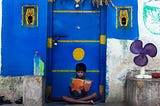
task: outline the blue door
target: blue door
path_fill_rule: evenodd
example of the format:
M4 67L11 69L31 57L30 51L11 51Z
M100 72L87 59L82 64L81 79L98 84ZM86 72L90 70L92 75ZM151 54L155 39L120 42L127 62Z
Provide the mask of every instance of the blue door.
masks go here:
M101 69L101 65L100 59L102 58L101 51L101 46L104 42L104 35L101 35L100 28L100 12L99 8L92 7L91 1L86 0L85 2L79 2L79 6L80 7L76 8L76 2L73 0L74 1L62 0L57 0L51 5L53 6L52 13L52 34L51 38L52 40L52 45L50 51L50 69L51 73L48 73L50 77L50 79L48 79L51 84L52 94L52 98L57 99L61 98L61 96L65 95L69 95L69 91L68 87L70 82L71 77L75 76L75 68L76 64L81 62L86 64L87 68L86 77L92 80L93 80L92 86L89 92L90 93L96 92L100 97L100 91L101 87L99 86L105 86L100 84L101 74L100 75Z

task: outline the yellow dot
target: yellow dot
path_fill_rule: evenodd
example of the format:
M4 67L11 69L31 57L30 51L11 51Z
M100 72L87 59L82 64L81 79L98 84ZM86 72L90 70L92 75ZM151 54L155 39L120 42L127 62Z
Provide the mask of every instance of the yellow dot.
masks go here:
M85 52L84 51L82 48L77 48L73 50L73 56L75 60L79 61L83 59L84 57Z
M76 3L79 3L81 1L79 0L75 0Z

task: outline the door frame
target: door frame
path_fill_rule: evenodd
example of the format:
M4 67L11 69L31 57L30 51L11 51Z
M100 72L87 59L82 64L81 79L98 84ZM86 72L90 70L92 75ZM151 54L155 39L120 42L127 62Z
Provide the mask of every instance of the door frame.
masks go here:
M100 44L100 51L99 49L100 55L99 63L100 69L99 67L100 73L100 81L99 88L100 96L102 101L105 101L106 96L108 96L108 80L106 78L107 71L106 68L106 50L107 47L106 42L106 33L107 15L107 11L106 7L100 7L100 36L99 40ZM52 32L53 26L53 5L55 1L53 0L48 0L48 20L47 18L49 25L48 23L47 32L47 49L46 66L46 98L51 98L52 94L52 86L51 82L48 82L49 79L52 79L52 67L51 69L52 61L53 56L52 58L53 49L52 51L53 43L53 37L52 39L53 30ZM106 20L104 20L105 18Z

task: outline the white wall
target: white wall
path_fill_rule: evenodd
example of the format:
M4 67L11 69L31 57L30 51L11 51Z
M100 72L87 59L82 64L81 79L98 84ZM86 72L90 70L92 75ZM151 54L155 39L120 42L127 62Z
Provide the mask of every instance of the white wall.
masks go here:
M124 101L125 89L124 91L125 85L125 79L127 72L134 70L139 70L142 68L134 64L133 59L136 55L131 53L130 50L130 44L134 41L132 40L127 40L111 39L107 39L107 67L108 73L107 75L109 79L109 86L108 97L106 98L106 102L115 102ZM143 44L143 46L147 43L153 43L157 48L157 53L156 57L150 58L152 57L147 56L148 58L148 63L145 67L146 70L155 70L159 71L160 69L160 34L157 33L160 33L160 19L159 21L158 19L160 15L160 0L158 1L152 0L138 0L138 16L139 36L139 40L142 40ZM145 2L148 1L148 5L154 8L158 7L159 9L152 11L148 10L147 15L152 14L152 16L147 16L147 24L148 28L144 23L144 21L143 17L144 13L143 8ZM157 20L156 22L153 22L153 20ZM153 30L149 30L150 27Z
M2 0L0 0L0 42L1 42L1 32L2 20ZM0 75L1 73L1 54L0 55ZM0 49L1 48L1 44L2 43L0 43ZM0 50L0 54L1 53L1 49Z

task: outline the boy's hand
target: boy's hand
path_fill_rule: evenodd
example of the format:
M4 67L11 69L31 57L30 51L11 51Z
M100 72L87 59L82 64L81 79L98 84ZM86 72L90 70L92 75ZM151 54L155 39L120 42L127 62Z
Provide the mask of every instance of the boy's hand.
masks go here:
M74 84L71 84L70 87L73 88L74 86Z
M85 86L80 86L80 88L78 89L80 89L82 94L86 94L84 87Z
M81 91L84 90L84 86L80 86L79 88Z

